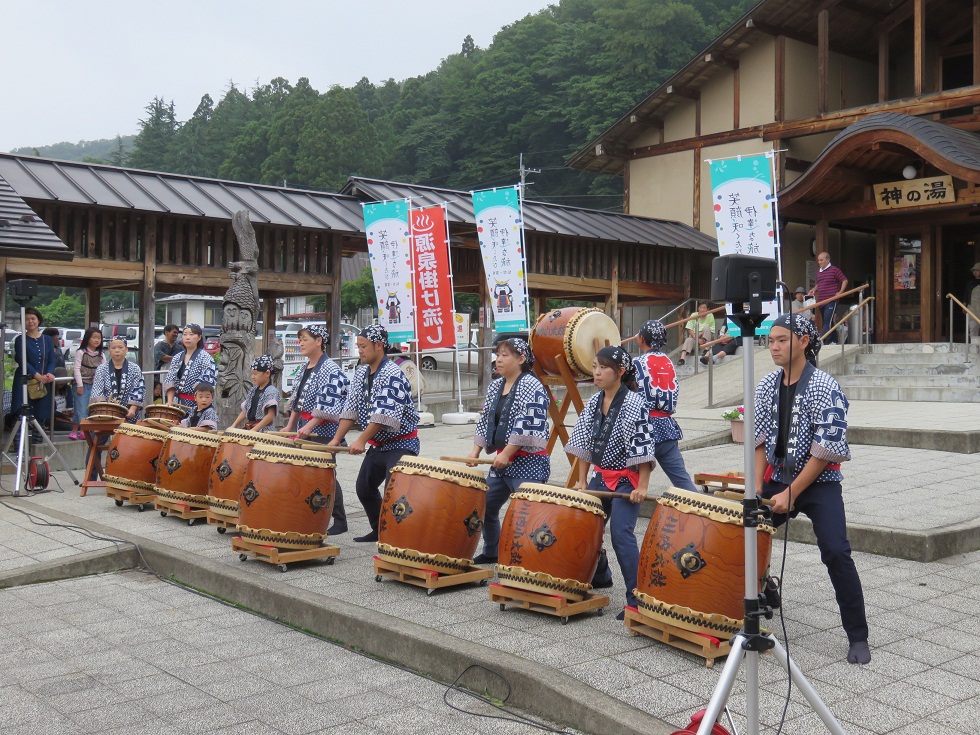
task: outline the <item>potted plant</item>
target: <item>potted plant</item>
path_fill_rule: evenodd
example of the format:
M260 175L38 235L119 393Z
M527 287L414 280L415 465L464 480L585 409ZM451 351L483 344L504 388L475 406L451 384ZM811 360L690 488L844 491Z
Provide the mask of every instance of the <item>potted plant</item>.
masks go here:
M738 443L744 443L744 406L740 406L727 410L722 414L722 418L726 419L730 421L733 442Z

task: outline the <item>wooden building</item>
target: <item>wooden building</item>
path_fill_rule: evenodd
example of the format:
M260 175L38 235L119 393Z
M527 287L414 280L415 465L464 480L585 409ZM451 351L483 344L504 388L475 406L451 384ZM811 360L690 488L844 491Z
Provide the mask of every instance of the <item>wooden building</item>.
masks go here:
M813 283L815 254L825 249L854 285L865 281L876 298L875 331L879 342L940 341L949 333L946 293L959 295L970 277L969 266L980 259L980 222L976 216L980 174L980 0L763 0L667 81L573 158L571 165L624 176L626 212L677 217L706 233L714 234L707 160L775 150L784 277L791 287ZM962 334L960 316L953 323Z

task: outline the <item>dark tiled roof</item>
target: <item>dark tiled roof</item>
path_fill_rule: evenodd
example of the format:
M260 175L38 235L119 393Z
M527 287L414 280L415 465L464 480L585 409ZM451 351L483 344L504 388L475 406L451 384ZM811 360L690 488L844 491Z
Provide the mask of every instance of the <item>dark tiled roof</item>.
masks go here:
M526 231L599 240L713 252L717 252L717 244L715 239L690 226L674 221L525 200L523 204ZM451 223L475 224L470 192L356 177L351 177L341 193L359 196L365 201L381 201L411 199L415 206L428 206L446 204L448 217Z
M49 260L72 260L72 253L50 228L35 213L14 190L4 178L0 175L0 257L19 257Z
M228 220L239 210L248 209L253 223L357 233L364 229L360 202L355 198L333 194L91 164L61 161L0 153L0 175L6 178L19 195L25 199L52 201Z

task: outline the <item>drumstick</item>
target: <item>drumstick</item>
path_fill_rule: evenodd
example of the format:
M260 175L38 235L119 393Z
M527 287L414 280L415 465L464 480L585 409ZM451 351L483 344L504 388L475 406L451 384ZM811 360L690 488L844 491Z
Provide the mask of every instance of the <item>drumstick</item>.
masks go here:
M445 456L441 456L440 459L445 461L449 461L470 464L492 464L495 460L492 458L475 458L467 457Z
M721 491L712 493L713 496L736 500L744 500L745 498L744 494L730 491ZM762 504L768 507L773 506L773 501L769 498L758 498Z
M613 499L618 498L622 499L629 498L629 494L609 491L587 490L576 490L576 492L580 492L598 498L608 498ZM647 495L642 499L646 501L658 501L658 496Z
M332 453L346 453L350 451L350 447L340 446L329 446L320 442L304 441L299 439L295 439L296 443L299 444L302 449Z

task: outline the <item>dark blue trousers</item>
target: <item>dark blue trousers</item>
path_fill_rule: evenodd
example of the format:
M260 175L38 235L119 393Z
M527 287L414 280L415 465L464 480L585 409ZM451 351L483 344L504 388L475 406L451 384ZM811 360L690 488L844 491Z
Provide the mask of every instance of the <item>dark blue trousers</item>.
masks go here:
M372 530L377 533L382 505L382 492L390 479L391 469L403 456L408 455L415 456L413 452L406 449L395 449L383 451L373 448L364 454L360 470L356 479L355 487L357 496L367 515ZM342 496L338 496L342 504Z
M802 512L811 520L822 560L828 571L835 593L841 616L843 627L850 643L868 640L868 631L862 585L851 555L851 549L846 533L846 523L841 484L837 482L816 482L794 501L793 517ZM785 489L785 483L765 483L761 495L768 499ZM773 521L777 527L786 522L786 515L774 514Z

